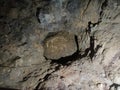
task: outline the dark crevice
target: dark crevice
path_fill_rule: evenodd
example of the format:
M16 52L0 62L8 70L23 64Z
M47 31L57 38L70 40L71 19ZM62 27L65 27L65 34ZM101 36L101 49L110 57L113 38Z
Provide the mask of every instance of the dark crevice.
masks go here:
M44 86L42 85L42 87L40 87L41 84L44 84L42 83L48 80L52 74L53 73L59 70L61 66L60 63L59 65L55 67L54 71L51 71L53 72L46 74L48 75L45 75L43 79L39 79L39 83L37 85L34 90L45 90ZM51 63L51 65L52 65L52 64Z
M12 62L13 60L13 62L21 58L20 56L15 56L17 57L13 58Z
M88 54L90 50L90 48L87 48L84 52L83 56L82 54L81 57L81 58L86 57Z
M88 24L88 29L89 33L88 31L89 34L91 32L91 28L97 26L95 25L100 25L98 24L102 22L102 17L104 9L108 6L108 0L104 0L104 1L101 6L100 16L99 20L95 23L92 23L92 21L89 21Z
M100 47L101 49L102 45L97 45L95 49L95 52L96 54L99 49Z
M90 50L90 54L89 55L91 59L91 61L95 53L94 46L95 42L94 44L94 36L92 36L90 35L91 33L91 29L93 25L94 24L90 21L89 20L88 25L87 32L89 33L90 37L90 46L87 50L86 48L87 51L85 52L89 52Z
M12 65L13 63L21 58L20 56L16 56L10 59L5 62L4 61L1 65L0 63L0 67L10 67L11 63Z
M18 47L23 46L27 44L27 42L24 42L19 45L18 46Z
M49 78L52 74L53 73L60 69L60 66L62 65L59 65L55 67L54 71L52 71L52 72L47 74L41 79L40 77L39 82L37 85L34 90L41 90L45 90L43 86L41 88L40 86L42 83L49 79ZM52 65L52 64L51 63L51 65ZM39 88L40 88L41 89L39 89Z
M39 15L41 11L45 13L47 9L48 10L50 8L46 8L50 5L51 0L45 0L41 1L41 3L44 2L46 3L42 5L44 6L38 7L37 6L36 12L36 16L39 23L41 23L40 18L39 20ZM44 7L44 8L43 9L43 7Z
M43 90L42 87L40 88L40 86L42 82L45 82L46 80L48 80L49 77L51 74L47 74L47 75L45 75L45 77L43 78L43 81L38 83L34 90ZM39 80L40 81L41 79ZM53 72L52 72L53 73ZM40 89L39 88L40 88Z
M22 81L19 81L19 83L21 83L26 81L31 77L26 77L28 76L24 77Z
M108 6L108 0L104 0L103 4L101 5L100 18L101 21L103 13L104 9Z
M95 38L94 35L91 35L91 33L92 31L91 31L91 28L95 27L96 25L99 25L101 23L102 15L105 8L107 7L108 4L108 0L104 0L104 2L102 3L102 5L101 5L101 12L100 12L100 17L99 19L98 22L95 23L92 23L92 21L90 21L88 22L88 28L87 28L87 31L89 33L90 36L90 47L88 49L86 49L86 54L84 56L86 56L88 52L90 51L90 54L89 55L91 59L91 61L94 56L97 52L100 47L102 47L101 45L99 45L95 48ZM95 49L94 49L95 48Z
M48 80L48 79L51 74L47 74L43 79L44 79L44 81Z
M36 16L39 23L40 23L39 14L41 8L38 7L36 11Z
M75 35L75 40L77 48L77 52L79 52L79 48L78 39L77 35Z
M109 90L111 90L112 87L114 87L114 90L118 90L118 87L120 87L120 84L113 83L110 87Z
M61 58L56 60L52 60L51 63L52 64L56 63L60 65L67 66L69 65L74 61L80 58L81 58L81 56L78 51L77 52L70 56L64 57Z
M92 24L90 20L88 23L88 27L86 31L87 31L90 36L91 30L91 24Z
M91 35L91 31L92 33L91 28L92 28L96 26L97 24L98 26L101 21L97 20L99 21L95 23L93 23L90 21L89 20L88 25L87 32L89 33L90 37L90 47L87 49L86 50L87 53L86 54L90 51L89 57L92 59L90 60L92 60L94 56L97 52L100 47L103 47L101 45L97 45L96 49L95 46L95 39L94 35ZM84 54L84 56L85 56L85 55Z
M31 76L25 76L22 81L18 81L20 82L24 82L28 80Z
M54 71L55 71L59 70L61 65L57 65L59 66L56 66Z
M54 71L51 71L53 72L46 74L48 75L43 76L45 77L41 79L39 79L39 83L37 85L34 90L45 90L43 82L48 81L46 80L50 80L49 79L52 74L53 73L59 70L61 66L60 63L59 65L55 67ZM42 87L39 85L43 84ZM51 63L51 65L52 65L52 64Z
M95 41L94 36L90 36L90 51L91 51L89 55L91 59L92 61L92 59L95 54L94 45L95 47L94 39Z
M24 82L28 80L31 76L31 74L34 72L30 72L30 73L26 75L28 76L22 77L24 78L20 81L18 82Z
M38 83L34 90L39 90L39 87L41 83L42 82Z

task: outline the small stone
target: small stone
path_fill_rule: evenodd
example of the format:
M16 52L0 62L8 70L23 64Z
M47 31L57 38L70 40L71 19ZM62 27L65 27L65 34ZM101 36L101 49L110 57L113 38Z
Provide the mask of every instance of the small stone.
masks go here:
M73 34L69 32L63 31L62 31L55 33L55 34L50 36L45 39L44 44L44 56L49 59L54 59L55 60L59 59L63 57L69 56L73 54L77 51L77 47L74 34Z

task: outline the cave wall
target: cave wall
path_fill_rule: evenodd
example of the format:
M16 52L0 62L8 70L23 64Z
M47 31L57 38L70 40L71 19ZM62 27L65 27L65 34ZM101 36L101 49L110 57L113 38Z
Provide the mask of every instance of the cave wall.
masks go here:
M120 86L120 32L120 0L0 0L0 88L5 89L7 88L27 90L81 90L119 90Z

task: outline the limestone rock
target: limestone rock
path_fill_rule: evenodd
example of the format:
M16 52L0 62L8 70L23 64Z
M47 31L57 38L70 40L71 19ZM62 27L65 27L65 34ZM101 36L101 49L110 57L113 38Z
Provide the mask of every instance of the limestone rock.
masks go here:
M71 55L75 53L77 49L77 46L75 40L75 36L72 34L68 32L66 32L60 31L62 32L57 32L55 35L51 36L48 38L48 36L45 40L44 45L44 56L49 59L60 59L61 57L65 57Z
M37 11L37 16L40 23L40 26L43 28L51 30L55 29L57 30L61 28L61 27L65 27L65 29L67 25L67 28L71 29L71 30L75 28L76 29L81 28L81 27L85 29L87 26L89 21L91 21L93 23L97 23L99 21L100 15L102 4L104 1L105 0L98 1L100 0L48 0L47 2L42 4L40 8L40 5Z
M78 34L78 40L79 50L81 53L82 55L85 51L85 50L89 48L90 46L90 37L88 33L84 30L85 31L80 31Z
M120 90L120 0L0 0L0 90L7 90L11 87L11 90L15 89L22 90L84 90ZM75 43L75 36L70 33L73 33L78 36ZM49 32L55 32L51 35L47 36ZM46 57L52 60L45 60L44 56ZM90 31L89 34L85 32L85 30ZM76 54L76 50L78 50L81 52ZM58 59L62 57L66 57L62 59ZM65 31L57 32L61 30ZM55 59L57 61L51 61ZM44 44L41 42L44 41Z

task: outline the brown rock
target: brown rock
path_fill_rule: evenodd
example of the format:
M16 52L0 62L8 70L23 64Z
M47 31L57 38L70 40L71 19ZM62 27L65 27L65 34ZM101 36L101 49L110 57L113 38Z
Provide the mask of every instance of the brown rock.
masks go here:
M59 31L61 32L58 32L55 34L51 36L46 38L44 44L44 56L49 59L60 59L61 57L65 57L71 55L75 53L77 49L77 46L75 40L75 36L72 34L68 32L63 31Z

